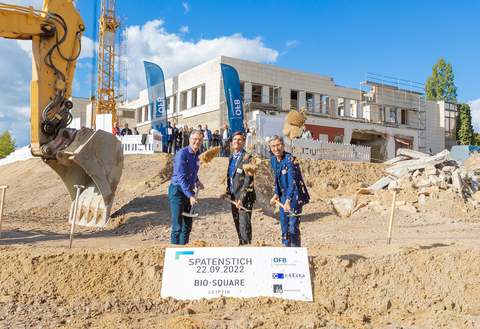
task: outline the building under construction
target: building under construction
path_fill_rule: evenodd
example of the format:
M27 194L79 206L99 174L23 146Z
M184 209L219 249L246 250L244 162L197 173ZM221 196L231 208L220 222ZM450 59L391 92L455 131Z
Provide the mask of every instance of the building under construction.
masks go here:
M245 120L260 130L259 135L266 136L276 133L281 134L285 116L292 109L305 109L308 118L306 125L315 139L326 141L368 146L372 149L372 161L382 162L394 157L398 148L408 148L429 153L436 153L453 145L455 106L446 102L426 100L422 84L366 72L364 81L360 81L360 89L349 88L336 85L332 77L294 70L232 58L220 56L165 81L169 119L177 123L195 127L207 124L212 131L221 128L228 120L220 63L231 65L238 71L242 92ZM150 126L147 90L143 90L137 99L125 102L123 106L128 109L135 110L135 122L140 132L146 132Z

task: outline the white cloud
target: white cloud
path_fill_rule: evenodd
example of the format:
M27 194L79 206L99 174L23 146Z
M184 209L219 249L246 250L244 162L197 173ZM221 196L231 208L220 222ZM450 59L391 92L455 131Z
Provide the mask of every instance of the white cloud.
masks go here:
M187 26L181 26L180 31L180 32L184 33L188 33L189 31L189 27Z
M260 36L252 39L248 39L237 33L230 36L223 36L213 39L201 39L197 42L183 40L180 36L173 33L168 33L162 26L164 22L160 20L148 21L144 26L128 26L127 66L128 70L128 99L138 98L139 91L146 88L146 84L143 61L149 61L157 64L162 68L167 79L196 66L221 55L259 62L274 63L277 59L279 54L276 50L265 47Z
M472 124L475 132L478 133L480 132L480 98L472 101L469 101L468 104L470 106L472 118Z
M299 41L293 40L291 41L286 41L286 46L290 48L291 47L296 47L299 43Z
M191 7L189 6L187 2L183 3L182 1L182 4L185 9L186 10L184 14L188 13Z
M78 59L89 58L90 58L94 57L97 52L98 54L98 51L99 43L97 42L94 43L92 39L88 38L89 37L82 36L81 43L82 46L81 53Z

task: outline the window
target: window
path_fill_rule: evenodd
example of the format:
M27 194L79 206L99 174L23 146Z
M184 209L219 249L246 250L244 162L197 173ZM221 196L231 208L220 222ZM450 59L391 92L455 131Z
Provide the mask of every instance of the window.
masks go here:
M260 85L256 85L252 84L252 102L262 103L262 86Z
M445 101L445 138L455 140L456 138L456 118L458 114L455 104L447 103Z
M392 123L396 123L396 108L391 108L389 109L390 111L390 118L389 122Z
M180 97L182 98L180 99L181 105L181 110L186 110L187 108L187 98L188 92L183 92Z
M296 109L298 106L298 91L294 90L291 90L291 102L290 100L291 107Z
M167 110L170 110L174 112L176 111L176 96L172 96L167 98Z
M338 111L338 113L337 111L338 116L344 116L344 98L339 97L338 100L338 108L337 106Z
M197 105L197 89L192 89L191 94L191 107L196 107Z
M277 87L270 87L269 90L269 104L279 104L278 96L279 94L279 88Z
M334 142L337 143L343 143L343 136L335 136L334 138Z
M205 89L206 91L205 85L202 85L201 88L201 104L199 105L204 105L205 103Z
M313 111L314 103L314 98L312 93L306 93L306 107L309 111Z

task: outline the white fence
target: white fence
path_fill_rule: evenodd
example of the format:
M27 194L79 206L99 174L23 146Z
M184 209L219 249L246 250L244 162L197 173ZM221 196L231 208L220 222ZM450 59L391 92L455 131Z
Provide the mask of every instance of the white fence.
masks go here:
M151 154L164 152L163 151L162 135L154 131L153 130L153 134L147 135L136 135L116 136L121 141L124 154ZM141 142L143 138L143 143Z
M371 148L369 147L355 145L317 141L311 141L296 139L289 142L286 139L286 151L291 153L299 158L314 159L337 160L357 162L371 162ZM270 153L270 148L268 142L262 138L254 138L248 137L247 142L247 148L251 153L265 157L269 157Z
M33 158L32 154L31 153L30 145L28 145L23 147L16 150L9 155L3 159L0 159L0 166L8 164L19 161L24 161Z

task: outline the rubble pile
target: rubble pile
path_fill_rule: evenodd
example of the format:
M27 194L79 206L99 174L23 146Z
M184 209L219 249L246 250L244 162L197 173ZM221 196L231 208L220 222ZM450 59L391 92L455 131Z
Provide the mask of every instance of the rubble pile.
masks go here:
M445 150L433 156L424 153L406 149L399 149L396 157L384 163L391 166L385 169L387 175L370 186L366 184L361 185L355 196L347 198L343 197L332 198L329 203L335 210L337 214L343 217L349 217L359 209L368 209L374 212L383 212L391 205L380 200L385 198L383 191L401 191L407 201L403 200L397 201L395 207L413 213L417 212L416 203L424 204L429 200L437 200L442 192L456 195L474 208L479 207L480 203L480 154L472 153L467 161L463 164L452 159L449 151Z
M397 157L388 161L384 164L394 164L385 171L395 176L388 184L388 189L407 187L411 187L416 188L419 199L428 197L430 193L427 188L434 187L433 191L438 192L442 190L449 190L457 193L466 201L471 203L475 206L480 205L480 165L477 164L478 153L471 154L469 160L464 164L459 163L452 159L449 151L445 150L433 156L407 149L399 149L397 153Z

